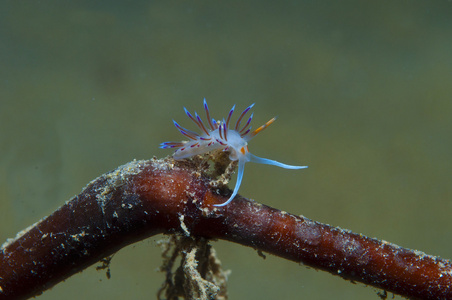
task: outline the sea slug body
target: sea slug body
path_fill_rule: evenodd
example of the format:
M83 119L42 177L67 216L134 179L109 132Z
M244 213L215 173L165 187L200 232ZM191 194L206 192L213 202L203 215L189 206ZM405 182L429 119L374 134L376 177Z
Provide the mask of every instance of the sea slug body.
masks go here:
M231 109L226 119L216 121L210 117L209 108L204 98L204 107L207 117L207 127L203 122L198 114L195 112L194 117L185 107L184 109L187 115L201 130L201 135L195 132L182 127L173 119L173 123L180 132L189 139L189 141L175 142L165 142L160 144L160 148L166 149L171 148L176 149L173 158L178 160L205 153L210 151L219 149L225 151L229 151L229 156L230 160L234 161L238 160L238 169L236 185L230 198L225 203L214 205L217 206L224 206L231 202L237 194L243 177L245 163L250 162L272 165L288 169L300 169L307 168L307 166L296 166L284 164L276 161L264 158L258 157L250 153L248 149L248 143L253 137L273 123L276 119L276 116L252 132L250 124L254 114L251 114L246 123L241 127L242 120L254 104L247 107L241 114L237 120L235 126L231 129L229 128L230 120L235 108L235 104Z

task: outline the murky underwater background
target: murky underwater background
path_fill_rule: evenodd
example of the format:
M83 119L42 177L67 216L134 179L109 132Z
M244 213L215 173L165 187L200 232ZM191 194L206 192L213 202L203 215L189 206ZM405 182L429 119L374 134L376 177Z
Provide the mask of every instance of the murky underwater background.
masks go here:
M165 156L172 153L158 148L160 142L183 139L170 120L194 129L182 109L202 111L202 99L206 97L214 117L223 118L234 103L240 110L255 102L255 128L277 114L278 120L249 144L251 153L292 164L310 165L308 170L295 171L248 163L240 193L259 202L319 221L447 258L452 258L452 137L452 3L448 1L374 1L302 1L286 2L260 1L180 1L1 1L0 10L0 243L54 210L80 191L90 180L131 160ZM229 299L379 299L374 289L347 282L338 277L268 255L265 261L253 249L221 241L213 243L225 269L233 270L229 280ZM38 299L125 299L153 299L164 278L156 270L161 262L157 236L123 249L114 256L111 267L112 278L107 280L104 272L91 267L46 292Z

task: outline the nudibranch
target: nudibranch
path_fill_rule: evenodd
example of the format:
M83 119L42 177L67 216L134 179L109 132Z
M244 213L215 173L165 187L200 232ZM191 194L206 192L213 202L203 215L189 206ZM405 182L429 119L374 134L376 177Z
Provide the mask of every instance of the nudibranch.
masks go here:
M231 202L237 194L242 181L245 163L250 162L272 165L288 169L300 169L307 168L307 166L296 166L284 164L276 161L256 156L250 153L248 149L248 142L255 136L274 122L276 119L276 116L263 125L251 132L250 124L254 114L252 113L245 124L241 127L242 120L254 104L247 107L241 114L237 120L233 129L229 129L230 120L235 108L235 104L231 109L226 119L220 120L211 119L209 108L204 98L204 107L207 117L207 126L205 126L199 115L195 112L194 116L184 107L185 112L190 119L201 129L201 135L195 132L181 127L177 122L173 120L175 127L190 141L174 142L165 142L160 144L160 148L167 149L171 148L176 150L172 158L178 160L205 153L210 151L219 149L225 151L229 151L229 158L232 162L238 160L238 169L236 185L230 198L225 203L214 205L217 206L224 206Z

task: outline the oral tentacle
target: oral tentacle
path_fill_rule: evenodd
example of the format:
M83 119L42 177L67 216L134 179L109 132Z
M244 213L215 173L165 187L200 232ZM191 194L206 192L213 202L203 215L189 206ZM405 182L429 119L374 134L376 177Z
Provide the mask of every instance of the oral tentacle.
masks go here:
M308 168L308 166L297 166L285 164L274 160L263 158L256 156L250 153L248 155L250 163L251 162L253 162L263 164L272 165L287 169L299 169Z
M245 160L241 159L239 161L238 168L237 179L235 187L232 194L229 199L225 202L221 204L216 204L213 206L219 207L224 206L230 203L234 198L237 194L239 190L242 181L244 170L244 166L246 162Z

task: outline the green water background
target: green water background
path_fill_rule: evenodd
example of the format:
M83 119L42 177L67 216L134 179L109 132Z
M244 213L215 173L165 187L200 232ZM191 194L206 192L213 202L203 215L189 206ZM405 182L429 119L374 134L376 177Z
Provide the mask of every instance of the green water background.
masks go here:
M292 164L309 165L309 169L297 171L247 163L240 194L260 202L319 221L447 258L452 258L452 190L451 186L452 148L452 1L250 1L246 2L232 1L4 1L0 6L0 243L56 209L97 176L131 160L166 156L171 152L157 148L160 142L182 140L171 120L193 129L182 108L202 112L202 98L207 98L213 117L223 118L234 103L240 110L255 102L255 128L277 114L279 119L250 143L251 153ZM374 289L351 284L338 277L271 256L264 260L252 249L221 241L213 243L225 269L232 270L229 280L230 299L378 299ZM155 237L122 250L113 257L110 279L92 267L45 292L39 299L125 299L153 299L163 280L163 275L155 271L161 263Z

